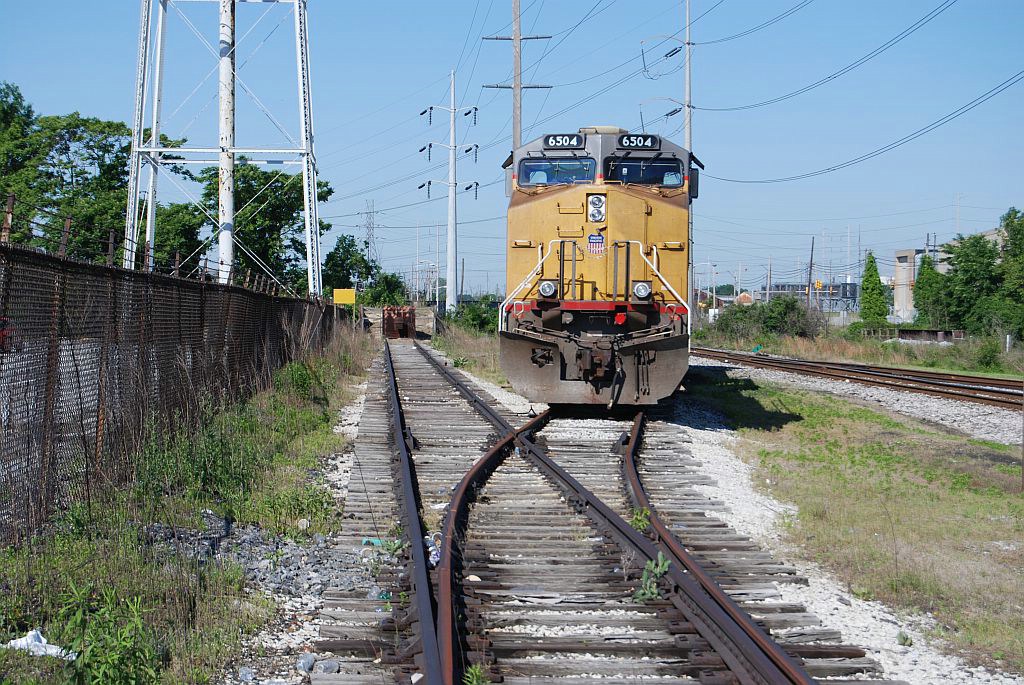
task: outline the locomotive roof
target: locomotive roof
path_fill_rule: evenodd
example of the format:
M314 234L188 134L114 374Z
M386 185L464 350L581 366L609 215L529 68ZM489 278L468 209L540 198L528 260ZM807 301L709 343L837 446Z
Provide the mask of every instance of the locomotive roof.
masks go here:
M548 133L524 144L510 155L502 166L506 168L526 157L591 157L600 160L610 156L649 156L670 157L686 160L691 156L686 149L660 136L643 132L632 133L626 129L612 126L589 126L572 133Z

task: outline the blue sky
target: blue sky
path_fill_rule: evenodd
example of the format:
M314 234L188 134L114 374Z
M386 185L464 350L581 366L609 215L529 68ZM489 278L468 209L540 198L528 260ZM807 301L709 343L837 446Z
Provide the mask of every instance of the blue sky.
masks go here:
M481 86L506 81L511 69L511 45L479 38L510 32L509 0L374 3L309 0L316 142L321 174L337 192L320 214L336 226L323 242L325 255L341 232L359 234L367 199L375 204L379 255L388 269L408 273L416 256L417 223L422 259L433 260L434 233L445 224L444 188L435 187L429 203L419 183L446 177L443 151L430 162L416 151L425 143L448 137L443 114L429 126L419 110L447 102L447 72L457 68L459 104L479 106L478 126L460 118L459 140L482 145L478 161L459 159L459 182L480 182L479 199L466 192L460 202L460 257L466 257L466 291L492 290L504 281L504 195L500 165L510 149L510 94ZM742 264L745 285L761 282L770 256L777 281L804 273L812 234L821 276L845 274L857 260L857 246L875 251L887 273L894 249L922 247L927 233L937 233L940 242L956 235L954 200L959 193L961 231L992 229L1007 206L1024 204L1023 82L940 128L879 157L835 172L785 183L732 183L705 177L695 209L694 256L699 275L715 263L718 283L732 281ZM695 111L694 150L713 176L744 181L788 177L833 166L875 150L951 113L1024 69L1024 4L1018 0L958 0L899 43L860 66L808 92L772 105L735 111ZM525 44L526 81L557 86L525 94L524 139L598 123L639 129L641 105L648 130L682 141L682 116L663 117L683 95L682 55L662 59L675 43L659 37L683 28L682 3L677 0L523 0L524 33L550 34L554 38ZM699 108L738 107L790 93L850 65L944 4L941 0L812 0L693 0L693 104ZM71 112L128 121L132 116L138 11L135 1L4 3L0 78L16 82L40 113ZM216 40L216 3L176 1L169 17L164 131L202 145L216 142L216 76L202 81L216 63L192 30ZM240 76L292 135L298 133L290 7L252 3L239 6ZM286 140L240 89L238 145L279 145ZM725 42L710 42L742 32L796 7L794 13L756 32ZM168 185L163 201L180 200L180 194ZM641 70L641 40L650 69Z

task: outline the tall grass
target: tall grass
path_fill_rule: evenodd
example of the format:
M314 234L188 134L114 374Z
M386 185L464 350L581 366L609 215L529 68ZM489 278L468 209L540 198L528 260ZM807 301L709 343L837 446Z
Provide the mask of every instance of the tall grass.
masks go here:
M695 344L739 350L751 350L760 345L765 353L814 360L857 362L884 365L918 367L972 372L1024 374L1024 349L1019 346L1005 353L996 339L971 339L951 345L893 343L869 339L849 339L837 334L812 338L786 335L751 337L726 337L709 330Z
M509 387L508 380L500 366L498 337L496 332L475 330L455 324L445 326L444 332L433 337L432 345L447 354L456 367L464 368L474 374L503 387Z
M1017 672L1024 670L1024 584L1019 581L1023 561L1024 497L1019 490L1021 467L1015 463L1016 448L939 433L910 419L897 419L836 398L698 373L688 387L696 397L722 411L740 429L739 453L757 466L753 481L799 509L787 523L786 534L802 555L829 568L859 597L879 599L893 606L931 612L938 620L937 632L975 662L1001 665Z
M40 626L48 639L84 654L70 665L55 659L40 659L10 650L0 650L0 682L119 682L110 673L131 674L130 682L209 682L223 667L245 634L254 632L271 615L267 602L244 593L244 569L226 561L194 558L179 542L185 529L202 529L200 511L210 508L234 523L255 523L272 532L293 536L330 531L336 514L332 496L312 479L320 457L341 450L343 440L332 432L334 411L352 395L351 385L366 368L374 350L367 336L353 330L340 330L320 352L309 351L274 374L272 386L244 402L218 408L208 404L202 415L178 424L176 434L152 430L137 458L134 476L128 488L106 488L87 503L76 504L52 521L45 532L19 546L0 550L0 643ZM170 543L153 543L149 537L154 523L172 531ZM299 518L311 523L299 531Z

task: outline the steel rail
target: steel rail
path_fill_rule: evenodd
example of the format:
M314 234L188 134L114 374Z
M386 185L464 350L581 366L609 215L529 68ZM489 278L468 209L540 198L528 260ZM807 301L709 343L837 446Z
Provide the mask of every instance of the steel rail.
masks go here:
M444 532L440 561L437 568L438 590L437 631L441 665L444 670L444 685L452 685L461 682L462 666L458 661L460 639L455 618L457 611L455 574L461 570L459 562L461 556L455 553L455 544L459 537L459 532L468 520L469 507L478 488L483 485L512 449L517 435L535 430L546 423L550 415L549 410L540 414L517 431L508 432L477 461L464 476L454 491L444 524Z
M809 684L815 682L796 659L787 653L765 631L758 627L748 613L738 606L735 602L688 552L678 539L659 517L648 496L639 475L637 459L645 425L645 414L639 411L634 420L631 433L623 455L623 468L628 492L636 509L646 509L649 514L650 526L655 534L655 542L665 553L668 559L687 571L732 620L787 677L787 682Z
M795 684L808 685L814 682L798 664L784 671L747 632L737 625L735 619L724 610L689 573L684 573L678 564L669 568L665 576L677 590L668 594L668 599L710 644L733 674L744 684L773 685ZM646 560L656 561L660 550L654 543L636 530L588 489L558 465L523 431L517 431L487 403L481 400L466 384L419 345L414 344L421 353L506 439L513 433L512 441L531 462L550 480L568 492L566 500L588 515L599 526L612 534L624 546L632 548ZM438 640L453 640L452 648L453 661L455 650L454 619L446 619L443 632L439 624ZM450 548L457 539L457 534L447 536L442 545ZM449 608L438 606L439 615ZM449 520L454 521L450 509ZM792 659L783 653L784 659ZM800 675L794 680L793 673Z
M860 383L945 398L984 404L1010 409L1016 409L1024 406L1024 379L1020 383L1007 379L988 379L984 377L932 372L921 372L890 367L874 367L865 365L815 361L766 356L696 347L690 350L695 355L757 367Z
M438 685L445 682L439 656L432 588L423 541L424 533L419 514L418 488L411 451L411 439L405 421L389 344L384 340L384 357L388 378L391 409L392 432L400 467L402 492L402 515L410 543L412 566L410 577L419 625L421 668L426 680L425 685Z

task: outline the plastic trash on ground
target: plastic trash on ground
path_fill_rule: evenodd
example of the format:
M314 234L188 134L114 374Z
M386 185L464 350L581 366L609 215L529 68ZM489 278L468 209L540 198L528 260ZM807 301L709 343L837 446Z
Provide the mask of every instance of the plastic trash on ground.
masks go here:
M28 652L35 656L50 656L68 660L73 660L77 658L77 654L56 645L49 644L38 629L29 631L24 637L9 641L4 647Z

